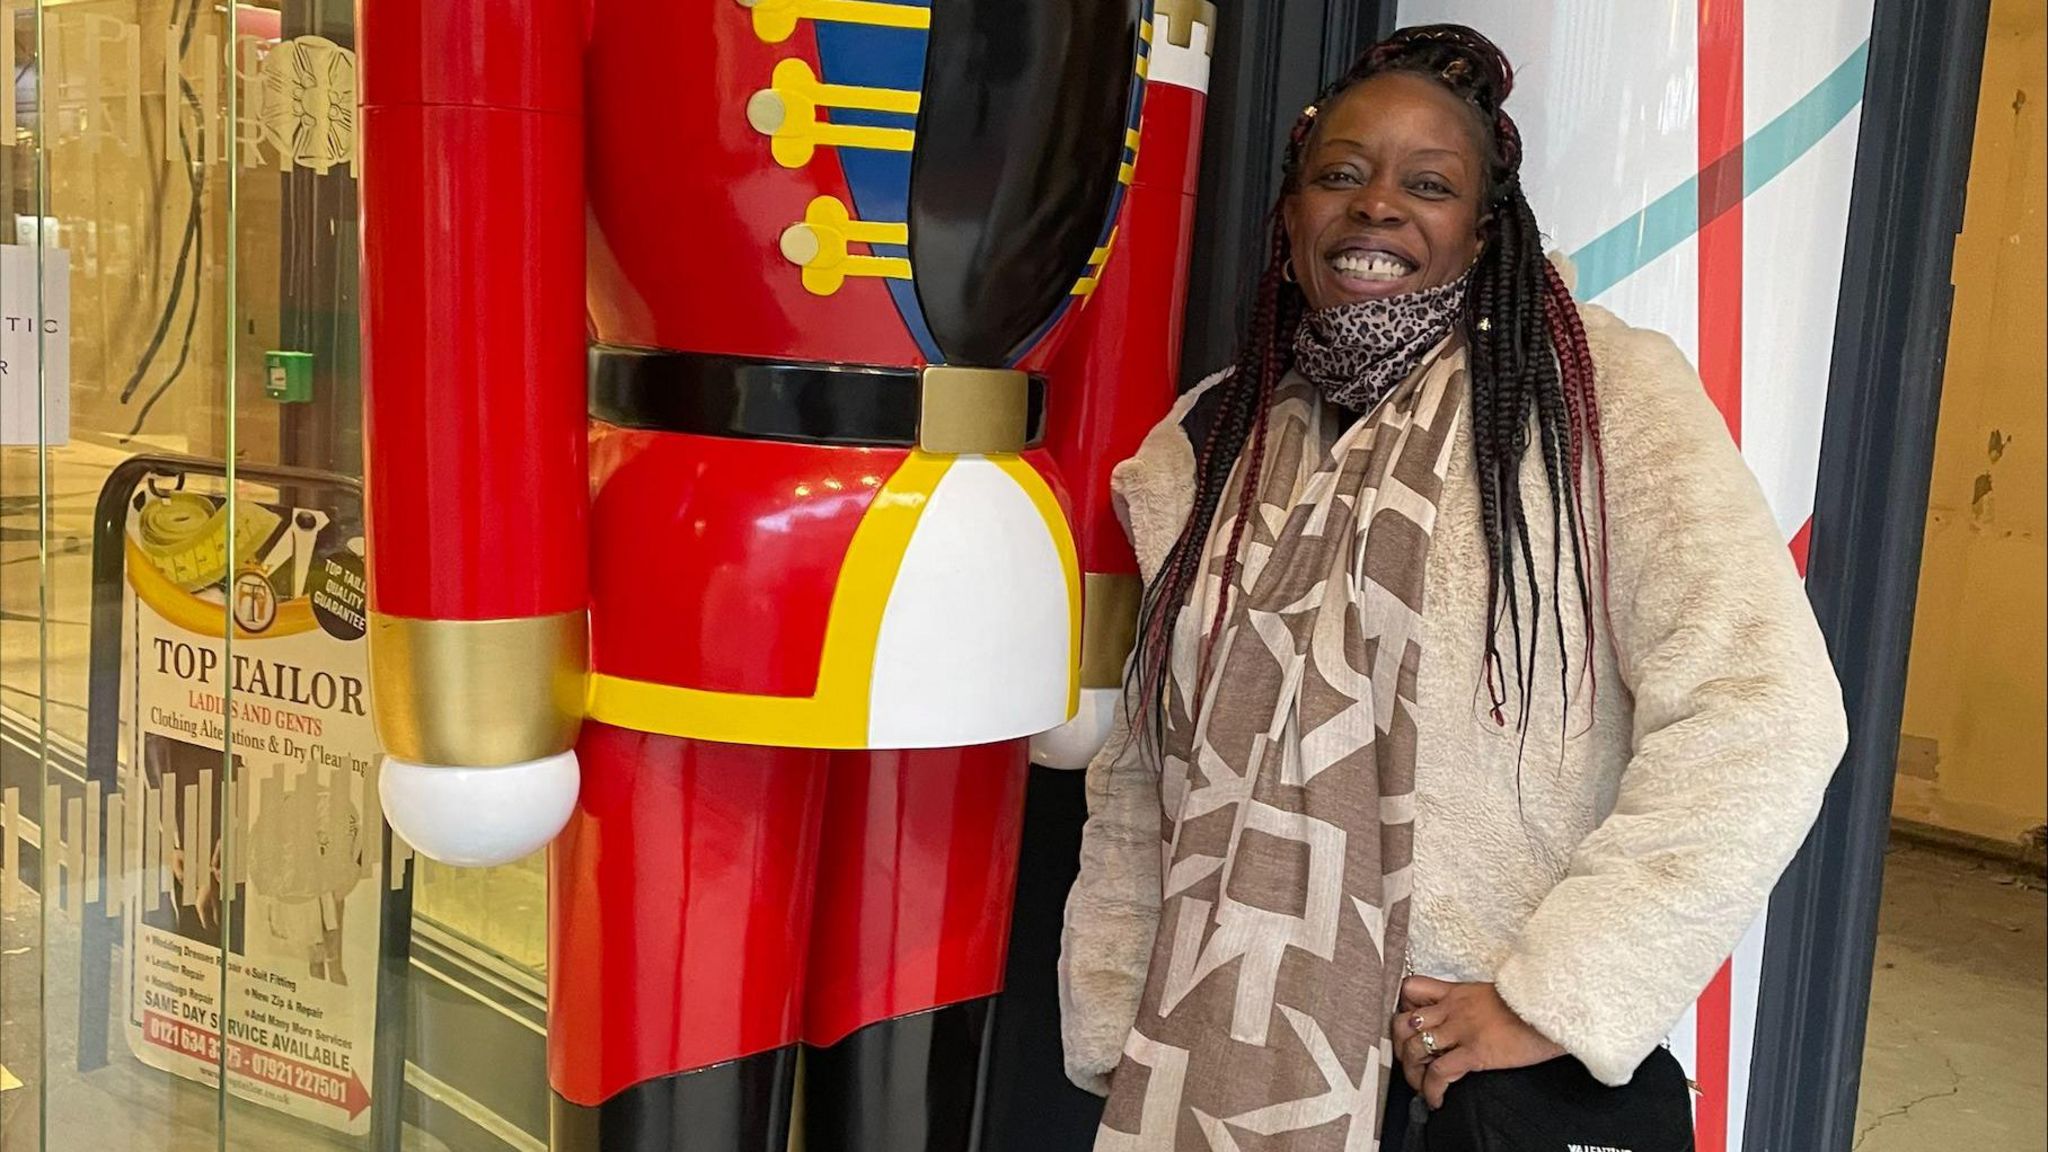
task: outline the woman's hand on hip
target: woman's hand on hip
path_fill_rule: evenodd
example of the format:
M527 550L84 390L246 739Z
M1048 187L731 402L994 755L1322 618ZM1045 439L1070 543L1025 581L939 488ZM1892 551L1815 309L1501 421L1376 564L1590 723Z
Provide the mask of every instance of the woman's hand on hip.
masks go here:
M1564 1055L1566 1051L1519 1018L1503 1001L1492 983L1450 983L1417 976L1403 982L1400 1014L1395 1018L1393 1037L1406 1081L1432 1109L1441 1108L1448 1087L1472 1072L1520 1068L1540 1064Z

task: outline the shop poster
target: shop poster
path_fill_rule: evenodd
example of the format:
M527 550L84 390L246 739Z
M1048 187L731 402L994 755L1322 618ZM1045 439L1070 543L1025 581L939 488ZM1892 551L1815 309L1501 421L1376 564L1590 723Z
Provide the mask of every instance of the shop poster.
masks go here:
M224 1065L232 1094L344 1134L367 1133L375 1045L383 835L374 777L379 751L368 710L365 591L360 538L340 539L326 512L214 497L145 483L131 502L125 542L134 740L124 793L142 798L127 845L125 1018L128 1047L145 1064L216 1087Z

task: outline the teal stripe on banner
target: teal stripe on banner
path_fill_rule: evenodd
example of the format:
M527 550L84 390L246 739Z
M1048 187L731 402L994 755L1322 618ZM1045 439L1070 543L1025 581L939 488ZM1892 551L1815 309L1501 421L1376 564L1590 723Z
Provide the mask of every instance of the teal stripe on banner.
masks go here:
M1869 46L1867 40L1817 86L1743 142L1744 197L1762 188L1814 147L1857 107L1862 98ZM1578 273L1577 295L1583 300L1593 300L1679 244L1698 229L1698 178L1697 174L1571 254Z

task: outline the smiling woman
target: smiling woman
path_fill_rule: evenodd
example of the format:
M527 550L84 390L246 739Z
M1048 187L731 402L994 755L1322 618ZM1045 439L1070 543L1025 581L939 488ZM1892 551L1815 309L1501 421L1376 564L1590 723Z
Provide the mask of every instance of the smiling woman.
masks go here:
M1485 156L1486 136L1473 108L1440 83L1411 74L1390 71L1358 84L1351 99L1337 100L1311 127L1297 191L1283 203L1292 268L1310 308L1318 311L1361 300L1390 297L1445 285L1466 275L1481 252L1480 220L1492 194Z
M1522 191L1520 133L1503 109L1514 77L1500 50L1470 28L1406 29L1371 49L1296 122L1268 254L1234 367L1191 392L1114 476L1147 587L1123 722L1090 769L1081 872L1068 904L1062 971L1069 1075L1109 1098L1100 1147L1140 1151L1229 1146L1243 1132L1272 1149L1402 1146L1412 1118L1425 1121L1430 1152L1454 1152L1490 1130L1520 1147L1690 1148L1690 1101L1664 1038L1750 923L1811 823L1845 740L1839 688L1776 525L1699 381L1671 341L1574 302ZM1534 1108L1545 1124L1501 1121Z

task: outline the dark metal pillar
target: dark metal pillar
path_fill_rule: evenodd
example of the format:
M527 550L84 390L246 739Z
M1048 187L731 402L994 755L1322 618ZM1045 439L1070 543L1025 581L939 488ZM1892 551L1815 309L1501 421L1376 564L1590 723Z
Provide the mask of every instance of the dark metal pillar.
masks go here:
M1877 0L1853 189L1817 490L1809 593L1837 664L1850 719L1851 743L1812 835L1774 895L1769 915L1744 1152L1848 1152L1853 1140L1885 851L1952 297L1950 278L1954 241L1960 230L1989 9L1989 0Z

